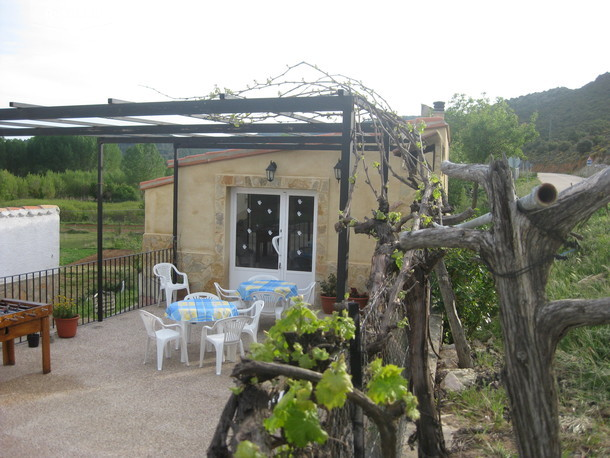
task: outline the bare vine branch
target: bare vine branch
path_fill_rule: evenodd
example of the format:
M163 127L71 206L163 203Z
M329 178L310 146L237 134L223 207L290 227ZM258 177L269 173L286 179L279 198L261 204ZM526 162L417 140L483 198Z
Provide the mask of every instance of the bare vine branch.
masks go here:
M537 310L536 318L542 332L545 335L551 336L553 349L561 339L569 330L577 327L606 324L610 323L610 297L591 300L583 299L568 299L553 301L543 305Z

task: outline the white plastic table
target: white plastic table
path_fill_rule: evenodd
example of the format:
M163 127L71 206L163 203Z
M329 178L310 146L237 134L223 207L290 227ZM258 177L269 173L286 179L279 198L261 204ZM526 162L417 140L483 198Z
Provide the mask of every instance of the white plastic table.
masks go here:
M209 323L220 319L238 315L238 310L235 304L227 301L205 298L197 298L195 299L183 300L171 303L166 309L166 317L178 323L181 328L181 362L185 362L188 367L189 365L188 353L187 346L187 329L186 325L189 323Z

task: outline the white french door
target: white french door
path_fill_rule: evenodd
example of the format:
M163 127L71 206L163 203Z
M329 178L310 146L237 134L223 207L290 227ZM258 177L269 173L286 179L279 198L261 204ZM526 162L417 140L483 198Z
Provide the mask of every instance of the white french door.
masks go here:
M231 226L230 275L229 284L232 289L253 275L260 274L271 274L283 280L294 282L302 289L314 280L315 264L315 249L317 214L317 200L314 192L291 190L276 190L233 188L231 198Z

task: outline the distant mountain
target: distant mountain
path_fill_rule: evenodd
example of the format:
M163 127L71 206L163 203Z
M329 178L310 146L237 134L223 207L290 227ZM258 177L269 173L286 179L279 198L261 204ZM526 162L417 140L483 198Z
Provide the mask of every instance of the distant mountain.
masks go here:
M538 111L537 127L541 135L545 140L566 139L570 131L599 120L610 121L610 73L606 73L597 77L595 81L591 82L579 89L572 90L563 87L519 97L507 101L522 120L527 120L533 112Z
M596 162L610 163L610 72L599 76L592 82L578 89L556 88L544 92L531 94L506 100L523 122L527 121L534 112L538 113L536 125L540 135L539 139L526 147L525 152L534 163L582 163L591 155Z

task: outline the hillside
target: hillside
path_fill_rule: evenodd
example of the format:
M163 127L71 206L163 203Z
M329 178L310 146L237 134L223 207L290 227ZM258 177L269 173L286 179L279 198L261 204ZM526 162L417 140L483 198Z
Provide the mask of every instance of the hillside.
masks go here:
M589 156L597 163L610 163L610 72L599 76L592 82L578 89L557 88L512 99L506 100L523 122L527 121L534 112L539 113L536 125L540 135L539 139L523 148L529 160L545 171L572 171L583 166Z

